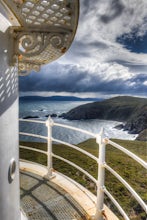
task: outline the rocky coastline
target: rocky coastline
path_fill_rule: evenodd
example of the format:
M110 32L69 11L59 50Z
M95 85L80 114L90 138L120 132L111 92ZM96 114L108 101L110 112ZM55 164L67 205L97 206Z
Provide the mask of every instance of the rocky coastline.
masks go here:
M64 119L71 120L81 120L96 119L109 120L120 121L120 124L115 127L117 129L121 130L125 130L132 134L138 134L136 140L147 141L147 99L143 98L124 96L121 96L113 98L104 100L90 103L78 106L78 107L72 109L66 113L64 113L60 115L54 114L56 113L51 114L47 114L42 117L48 118L49 116L53 118L60 117ZM41 118L37 115L30 115L23 117L23 119L33 119ZM44 112L43 108L39 111Z
M146 141L147 137L146 136L147 133L145 131L147 128L147 99L143 98L124 96L119 96L121 97L117 97L109 99L99 102L95 102L82 105L75 108L66 113L64 113L58 117L61 117L70 120L79 120L96 119L113 120L123 122L118 126L115 128L120 129L126 130L130 133L135 134L140 134L142 131L141 140L142 140ZM139 135L136 140L140 140Z

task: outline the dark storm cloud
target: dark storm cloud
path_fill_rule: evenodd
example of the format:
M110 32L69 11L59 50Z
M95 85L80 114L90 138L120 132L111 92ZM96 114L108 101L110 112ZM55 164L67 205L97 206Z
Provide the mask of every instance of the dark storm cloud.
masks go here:
M134 27L138 27L138 35L143 36L146 29L146 25L145 21L147 2L146 0L98 0L80 0L80 16L78 28L75 39L67 53L59 60L43 67L39 73L33 73L26 77L20 77L20 91L25 92L31 91L34 92L67 92L72 93L93 92L93 94L96 92L113 94L117 93L124 94L130 93L130 91L135 94L143 93L147 92L147 62L146 55L132 53L116 40L118 37L124 34L131 34Z
M83 0L80 2L81 6L81 16L84 14L88 13L90 9L91 10L92 10L98 2L100 0L93 0L91 3L91 0Z
M119 16L121 16L122 11L123 13L124 5L123 6L122 1L118 0L114 0L110 1L110 4L109 13L101 16L100 18L102 22L107 23L111 22L113 20Z
M78 82L80 82L86 77L84 76L88 73L83 72L77 73L78 71L76 67L71 65L63 66L64 65L55 64L57 65L51 64L50 67L46 68L39 73L40 74L33 73L28 76L24 78L20 77L20 91L51 91L60 92L67 91L74 92L78 84Z
M144 83L146 79L146 75L137 76L130 79L124 80L125 81L118 79L109 79L105 80L102 78L96 73L91 74L87 71L81 69L81 70L76 67L71 65L61 66L58 64L55 68L53 64L50 66L53 68L48 68L43 70L43 76L40 72L40 74L33 73L26 77L20 77L20 84L19 82L21 92L29 92L27 91L34 92L50 92L48 91L57 92L80 92L78 93L87 92L97 92L108 93L112 94L118 92L121 94L124 93L128 93L131 91L134 93L141 93L145 92L146 88L146 86L142 84Z
M131 80L132 81L136 82L138 84L143 84L147 79L147 75L145 74L140 74L138 75L133 77Z
M130 82L130 86L132 83L132 86L130 88L132 93L137 94L146 94L147 90L147 79L146 74L139 74L141 75L134 76L134 77L130 79L129 84Z

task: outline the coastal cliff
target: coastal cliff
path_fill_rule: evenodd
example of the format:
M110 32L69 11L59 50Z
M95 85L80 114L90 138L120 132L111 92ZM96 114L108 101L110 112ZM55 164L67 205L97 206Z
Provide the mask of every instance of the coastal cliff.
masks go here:
M126 96L120 96L97 102L90 103L82 105L81 105L73 109L66 113L63 113L63 114L59 116L69 120L79 120L96 119L113 120L117 121L124 122L125 125L123 127L124 130L128 130L131 133L137 134L147 128L147 99L143 98L134 97Z

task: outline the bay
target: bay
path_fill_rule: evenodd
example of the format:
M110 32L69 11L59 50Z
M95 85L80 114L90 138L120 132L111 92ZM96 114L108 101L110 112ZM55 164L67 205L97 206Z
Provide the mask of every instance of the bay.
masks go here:
M30 116L33 117L39 117L39 120L47 121L47 115L57 114L58 116L63 113L66 112L75 107L90 102L80 101L30 101L20 101L19 105L20 107L19 117L22 118ZM128 131L118 130L114 128L117 125L121 123L116 121L101 120L97 119L87 120L75 120L71 121L63 119L58 117L53 117L53 121L58 123L65 124L79 128L98 134L102 128L104 128L105 136L105 137L112 138L124 139L133 140L137 137L133 134L128 134ZM81 142L87 139L91 138L91 136L75 131L72 130L59 127L53 126L53 138L68 142L69 143L76 144ZM45 136L47 136L47 129L45 125L37 124L36 123L20 122L20 131L24 132L37 134ZM20 140L31 141L42 141L42 139L24 136L20 135Z

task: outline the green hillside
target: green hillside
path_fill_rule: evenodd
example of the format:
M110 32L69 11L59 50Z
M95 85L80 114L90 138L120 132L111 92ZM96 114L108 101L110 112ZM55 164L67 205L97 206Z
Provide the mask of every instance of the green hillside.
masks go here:
M70 110L70 111L59 116L69 120L75 120L100 119L111 120L125 122L125 124L124 129L127 130L132 133L137 133L137 134L147 128L147 99L143 98L134 97L126 96L118 96L120 97L116 97L101 101L102 102L95 102L82 105Z
M143 200L147 202L147 173L145 169L140 165L124 154L111 146L107 144L106 158L107 164L108 164L121 175L124 179L130 183L132 187L136 190ZM123 186L113 175L106 171L106 186L109 191L115 196L124 209L129 215L130 219L137 220L145 220L145 213L127 190ZM96 162L81 153L66 146L54 144L53 147L53 152L73 162L82 167L86 170L97 179L97 166ZM94 183L90 181L87 177L80 172L74 168L59 160L53 158L53 166L56 170L65 174L79 182L81 184L85 186L94 193L96 193L96 187ZM135 141L117 140L113 140L133 152L142 158L142 159L147 161L147 147L145 142ZM38 153L26 150L20 149L20 158L31 160L42 164L46 165L46 156ZM90 139L78 145L80 147L86 150L96 156L98 155L98 145L96 144L94 139ZM41 149L46 150L46 143L21 142L22 145L34 147ZM107 197L104 202L115 211L116 211L114 207L111 203Z

